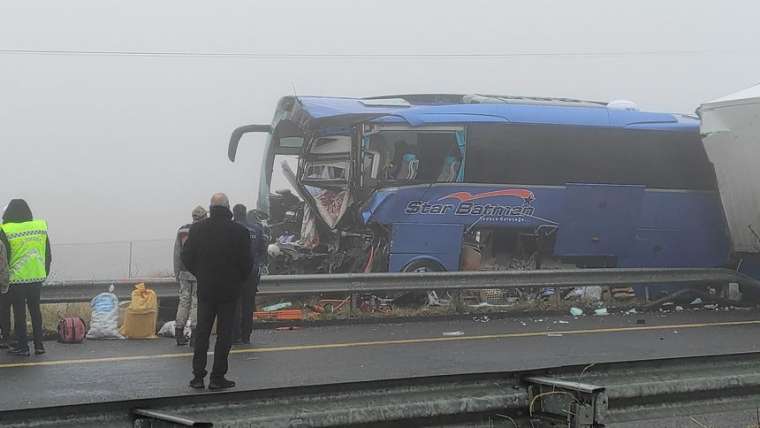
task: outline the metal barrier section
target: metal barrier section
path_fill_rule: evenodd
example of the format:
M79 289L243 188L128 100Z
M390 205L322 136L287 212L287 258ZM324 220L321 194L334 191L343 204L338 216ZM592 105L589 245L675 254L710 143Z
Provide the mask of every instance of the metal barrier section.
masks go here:
M432 289L456 290L489 288L496 289L540 287L564 288L594 285L619 286L646 285L651 288L666 285L710 284L726 284L733 282L752 287L760 288L760 281L729 269L713 268L616 268L612 269L590 269L511 271L448 272L298 275L278 275L264 276L259 287L258 295L303 295L336 292L351 293L421 291ZM115 287L115 292L120 299L129 298L135 283L143 282L150 288L154 289L160 298L177 297L178 286L173 278L108 281L69 281L46 284L42 290L42 303L84 302L107 289L112 283Z

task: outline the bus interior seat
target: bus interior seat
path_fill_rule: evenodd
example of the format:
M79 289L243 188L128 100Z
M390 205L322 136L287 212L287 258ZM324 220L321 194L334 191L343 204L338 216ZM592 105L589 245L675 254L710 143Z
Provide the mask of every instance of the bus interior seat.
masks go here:
M452 182L456 181L460 167L461 161L453 155L448 155L445 160L441 172L438 177L436 181L439 182Z
M400 164L397 170L395 175L395 179L400 180L414 180L417 176L419 169L419 160L416 154L412 153L405 153L402 157Z

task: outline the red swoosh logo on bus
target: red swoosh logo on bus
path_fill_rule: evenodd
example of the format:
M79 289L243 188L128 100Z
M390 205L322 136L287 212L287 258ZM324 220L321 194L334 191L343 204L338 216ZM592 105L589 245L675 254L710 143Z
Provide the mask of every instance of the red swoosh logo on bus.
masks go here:
M447 199L456 199L462 202L467 202L487 198L508 196L517 197L529 202L535 199L533 192L525 189L504 189L500 190L487 192L474 194L474 195L468 192L457 192L440 198L439 201Z

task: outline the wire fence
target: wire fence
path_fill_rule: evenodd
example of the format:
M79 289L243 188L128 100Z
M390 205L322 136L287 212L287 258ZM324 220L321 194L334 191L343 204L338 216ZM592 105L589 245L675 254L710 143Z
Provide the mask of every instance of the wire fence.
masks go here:
M53 261L49 281L80 280L117 280L122 279L171 277L173 273L173 247L174 241L169 239L120 241L91 243L68 243L51 245Z

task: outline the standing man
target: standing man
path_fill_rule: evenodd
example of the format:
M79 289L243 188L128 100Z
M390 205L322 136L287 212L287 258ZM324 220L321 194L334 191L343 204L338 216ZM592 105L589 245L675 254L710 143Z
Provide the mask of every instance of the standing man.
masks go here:
M197 281L194 275L190 273L183 263L181 257L181 251L188 237L192 224L186 224L178 229L174 247L174 271L175 277L180 286L179 291L179 301L175 323L175 333L176 341L178 346L183 346L187 344L187 340L184 333L186 324L189 317L191 324L191 328L194 332L197 324ZM198 222L207 218L207 212L203 207L198 206L192 210L191 216L193 224ZM194 343L194 339L191 335L191 347Z
M250 344L253 327L253 314L255 307L255 296L258 287L259 273L259 264L265 260L267 243L263 235L263 230L260 224L253 224L249 223L247 215L247 209L243 204L238 204L233 207L233 217L235 222L244 226L248 230L251 241L251 261L253 268L249 277L243 285L239 302L236 307L233 331L233 344Z
M22 199L12 199L3 215L3 223L1 227L0 239L6 247L10 274L10 284L9 293L13 308L15 333L17 342L15 347L8 352L14 355L30 356L26 327L26 311L28 308L32 322L35 355L44 354L42 323L40 307L40 294L42 283L48 276L52 259L49 239L47 235L47 223L42 220L34 220L28 204Z
M236 303L241 293L243 283L248 277L253 267L251 262L249 233L246 228L232 221L232 214L229 208L229 200L225 194L217 193L212 196L210 206L210 217L191 226L188 238L181 252L181 259L189 271L197 278L198 294L198 320L194 350L193 365L193 378L190 383L190 388L203 389L210 335L215 319L217 323L217 335L214 352L214 360L208 388L214 390L234 387L236 383L225 378L228 368L228 357L231 346L234 311Z
M8 303L7 294L9 287L9 274L7 254L5 245L1 239L0 242L0 349L4 349L8 347L7 343L8 337L10 334L10 308Z
M270 234L267 228L262 224L255 211L249 211L247 217L249 228L255 232L256 241L252 249L255 254L255 264L252 292L251 298L249 306L245 307L244 318L241 325L242 335L242 342L249 345L253 329L253 313L255 310L255 295L258 291L258 287L263 273L268 273L267 270L268 245L270 241Z

